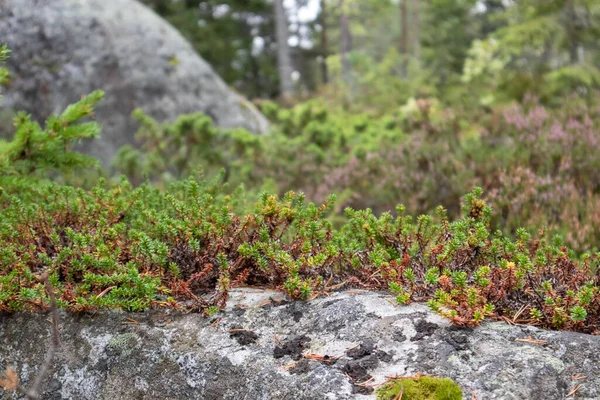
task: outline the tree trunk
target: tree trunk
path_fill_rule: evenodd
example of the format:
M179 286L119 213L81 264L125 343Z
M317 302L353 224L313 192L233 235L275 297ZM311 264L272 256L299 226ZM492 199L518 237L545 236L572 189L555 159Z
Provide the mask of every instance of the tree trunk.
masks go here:
M400 53L402 56L402 77L405 78L407 74L408 47L409 40L408 35L409 35L408 24L407 0L401 0L400 5L401 28L400 49Z
M340 0L339 4L340 6L340 35L341 51L342 73L343 80L346 86L350 88L351 84L351 70L350 63L348 58L348 54L351 50L351 39L349 27L349 22L347 14L345 8L344 0Z
M293 96L294 90L294 86L292 78L292 64L288 40L289 35L288 30L288 21L283 4L283 0L274 0L274 6L276 29L276 36L278 49L277 53L278 57L278 68L280 84L280 96L285 101L289 101Z
M420 4L419 0L412 0L413 27L413 33L412 37L413 41L413 54L418 63L420 63L421 52L420 43Z
M323 84L327 84L329 80L328 74L328 70L326 60L329 54L329 49L327 24L327 20L326 7L325 0L320 0L320 7L321 11L320 14L321 36L321 54L322 60L321 64L322 82Z
M566 7L566 29L569 51L571 65L579 62L579 53L578 49L579 45L577 38L577 35L575 27L576 21L577 16L575 11L574 0L567 0Z

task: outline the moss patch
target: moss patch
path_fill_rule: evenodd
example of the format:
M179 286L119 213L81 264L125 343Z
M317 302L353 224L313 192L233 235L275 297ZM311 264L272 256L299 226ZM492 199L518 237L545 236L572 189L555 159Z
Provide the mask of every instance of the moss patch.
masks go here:
M462 390L455 382L448 378L438 378L425 376L418 379L405 378L394 380L381 387L377 392L377 400L391 400L396 399L399 393L403 391L402 400L462 400Z

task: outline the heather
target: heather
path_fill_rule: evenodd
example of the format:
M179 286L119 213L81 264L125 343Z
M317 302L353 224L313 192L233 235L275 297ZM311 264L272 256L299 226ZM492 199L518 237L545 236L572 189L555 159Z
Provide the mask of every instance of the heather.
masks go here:
M496 211L491 218L492 230L500 229L513 238L519 228L525 227L532 233L542 230L551 235L561 234L567 245L579 253L598 250L597 230L600 182L597 158L598 142L596 132L600 118L600 109L597 103L573 95L558 107L546 106L533 96L526 97L522 103L512 103L492 109L462 110L442 105L433 99L420 99L384 116L347 112L322 100L312 100L287 109L272 102L260 102L261 108L273 123L271 135L257 136L242 130L224 130L215 128L208 117L201 114L183 116L174 124L160 124L141 112L135 114L142 123L138 136L142 145L141 151L125 147L115 158L113 172L125 174L138 183L148 179L159 184L187 177L201 167L206 176L213 177L224 167L226 180L234 187L243 183L247 191L257 194L264 189L282 195L291 190L303 192L310 201L323 202L332 192L339 198L328 217L337 223L345 221L343 208L370 209L376 214L394 210L398 203L404 204L409 215L432 213L438 205L443 205L454 219L460 215L460 198L476 186L483 188L485 199Z

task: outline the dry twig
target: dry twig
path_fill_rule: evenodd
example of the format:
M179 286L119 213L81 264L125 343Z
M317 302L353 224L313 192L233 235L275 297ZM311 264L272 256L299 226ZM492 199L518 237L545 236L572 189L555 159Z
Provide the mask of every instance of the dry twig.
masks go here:
M306 353L302 355L305 358L310 359L321 362L327 364L333 363L343 356L330 356L326 355L324 356L317 354Z
M372 387L380 385L372 381L374 380L374 377L372 377L367 380L363 382L354 384L357 386L366 387Z
M526 337L528 338L522 339L516 339L516 341L529 343L536 344L544 345L548 343L548 342L544 340L540 340L534 339L530 336Z
M348 283L345 281L344 281L340 283L332 286L327 286L326 285L325 290L330 291L338 289L342 287Z
M403 396L404 388L403 386L401 390L396 396L395 396L393 400L401 400Z
M96 298L99 299L103 297L109 292L117 286L110 286L97 295Z
M581 384L576 384L573 389L567 394L567 397L571 397L572 395L574 398L575 393L580 390L582 386Z
M425 376L430 377L434 377L438 375L436 374L426 374L419 372L418 372L414 375L408 375L402 376L398 375L390 376L385 376L389 383L389 381L399 379L410 379L417 380Z
M288 370L292 368L297 365L298 362L293 362L291 363L280 367L281 370Z
M393 300L389 298L385 298L385 300L389 302L392 306L397 307L398 305L398 303L393 301Z
M575 374L572 378L572 380L576 381L581 380L586 380L587 378L587 376L585 376L579 373Z

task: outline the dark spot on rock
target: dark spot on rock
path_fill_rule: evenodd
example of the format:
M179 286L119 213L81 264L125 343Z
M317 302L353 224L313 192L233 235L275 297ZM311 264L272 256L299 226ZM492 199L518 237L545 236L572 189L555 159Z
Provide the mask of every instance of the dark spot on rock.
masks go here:
M237 317L239 317L245 314L246 313L246 309L237 305L232 309L233 316L234 315Z
M543 367L534 372L531 383L530 399L536 400L565 398L568 389L568 385L564 378L553 368L548 365L544 365Z
M337 300L331 300L327 301L324 303L323 304L322 308L326 308L340 301L340 299L335 299Z
M284 306L292 303L293 305L292 301L283 299L281 300L276 300L271 297L270 300L271 300L273 305L276 306Z
M346 352L347 356L354 359L359 359L367 356L372 354L376 347L374 341L370 339L366 339L368 340L363 341L359 346L351 349Z
M458 332L451 332L444 338L448 343L458 351L465 350L469 347L468 338L466 334Z
M376 355L373 354L362 358L358 360L351 360L344 366L343 371L355 382L363 382L371 378L369 371L377 367L379 363L379 361Z
M322 360L320 360L321 363L327 365L333 365L337 362L338 358L332 357L328 355L324 355Z
M62 400L63 398L60 392L53 392L48 395L44 397L44 399L51 400Z
M240 327L234 327L229 331L230 337L236 339L239 344L243 346L255 343L259 336L255 332L243 329Z
M352 393L355 394L369 395L370 394L374 391L373 387L367 386L362 386L354 384L353 386L352 384Z
M108 369L108 364L106 359L105 358L101 358L97 363L95 368L101 372L106 372Z
M384 351L379 350L379 351L376 352L376 355L380 361L387 363L391 362L393 358L393 355Z
M392 336L394 341L400 342L404 342L407 338L403 333L402 331L396 331Z
M273 354L276 359L284 357L285 355L289 355L293 360L299 360L306 345L306 344L310 343L310 338L304 335L295 338L290 340L286 342L279 346L276 346Z
M297 311L292 312L292 316L295 322L299 322L303 315L304 314L300 311L296 310Z
M54 392L59 391L62 387L62 383L57 379L52 379L49 384L48 387L48 391L50 392Z
M378 314L371 312L367 313L366 316L370 319L376 320L381 319L381 315L380 317Z
M292 368L290 369L290 373L295 374L301 374L308 373L311 369L309 360L305 358L301 359L303 360L298 361L296 365Z
M301 306L301 303L295 302L297 303L292 303L287 309L287 310L291 315L295 322L299 322L301 318L302 318L304 313Z
M417 333L410 341L417 341L432 335L438 328L438 325L428 322L425 320L420 320L415 324L415 328Z
M290 301L282 299L274 299L273 297L269 297L270 302L266 304L261 307L263 310L270 310L270 309L282 306L289 305Z

